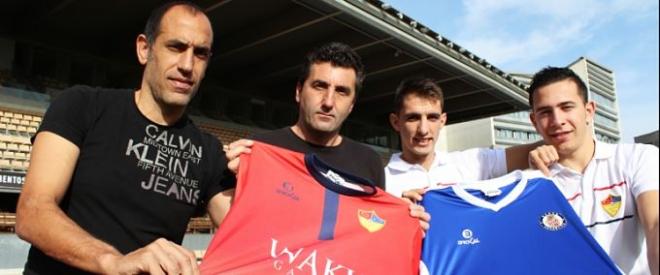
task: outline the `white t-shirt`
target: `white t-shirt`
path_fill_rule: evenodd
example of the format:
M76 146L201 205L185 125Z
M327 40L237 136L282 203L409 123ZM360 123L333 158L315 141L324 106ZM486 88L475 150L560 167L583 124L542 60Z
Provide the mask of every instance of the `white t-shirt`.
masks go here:
M557 164L550 167L552 178L597 241L625 274L650 274L646 257L646 248L643 228L638 218L635 200L642 193L653 190L658 191L659 181L658 163L659 153L658 148L650 145L640 144L605 144L597 141L595 145L595 155L582 174Z
M476 148L463 151L453 152L449 153L437 151L435 153L435 157L428 172L421 165L408 163L401 159L400 153L393 154L385 168L386 182L386 191L395 196L400 197L403 192L408 190L421 188L452 185L456 183L483 180L501 176L507 173L505 150L501 149L494 149Z

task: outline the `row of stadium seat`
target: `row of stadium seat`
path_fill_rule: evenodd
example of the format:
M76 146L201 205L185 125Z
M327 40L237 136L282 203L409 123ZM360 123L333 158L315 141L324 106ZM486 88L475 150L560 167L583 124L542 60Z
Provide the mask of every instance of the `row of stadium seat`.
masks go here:
M10 118L6 116L1 116L0 119L0 123L3 123L9 125L21 126L30 127L38 127L40 122L23 119L11 118Z
M4 111L0 110L0 117L4 117L12 119L25 120L29 122L30 121L34 121L38 123L42 120L41 116L37 116L33 115L19 113L8 111Z
M15 131L30 135L35 133L41 121L41 116L36 116L6 111L0 111L0 132L1 133L3 128L10 131Z
M13 232L16 221L16 215L15 213L5 212L0 212L0 232Z
M208 216L203 216L205 217L199 217L191 218L191 219L188 224L187 231L189 233L213 233L215 229L212 222Z
M0 169L2 170L15 171L21 172L19 171L26 171L29 165L29 161L16 160L16 159L12 160L6 159L0 159Z
M4 151L0 151L0 156L2 159L17 160L29 160L30 154L31 153L19 152L15 152L6 150Z
M10 131L14 131L31 135L35 133L36 133L37 127L28 127L20 125L18 126L14 124L10 124L0 123L0 129L5 129Z
M10 135L2 132L2 128L0 128L0 150L18 152L22 152L29 153L31 150L31 145L29 137L24 136Z

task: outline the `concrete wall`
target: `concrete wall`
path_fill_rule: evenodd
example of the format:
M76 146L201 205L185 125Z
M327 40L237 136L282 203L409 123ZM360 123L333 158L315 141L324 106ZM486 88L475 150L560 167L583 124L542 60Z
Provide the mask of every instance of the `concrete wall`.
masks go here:
M446 127L447 152L465 150L470 148L481 147L491 148L494 144L493 127L492 117L482 119L455 124L450 125Z

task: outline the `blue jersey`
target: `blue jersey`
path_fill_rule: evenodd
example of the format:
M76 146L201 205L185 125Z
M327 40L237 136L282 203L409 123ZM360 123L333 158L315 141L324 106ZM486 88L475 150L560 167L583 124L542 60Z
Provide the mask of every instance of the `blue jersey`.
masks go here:
M546 178L527 179L524 172L518 171L497 179L464 185L455 185L449 188L430 190L424 195L423 204L427 212L431 214L430 228L424 240L422 253L423 269L427 269L430 274L605 274L621 274L616 266L586 229L582 222L552 181Z

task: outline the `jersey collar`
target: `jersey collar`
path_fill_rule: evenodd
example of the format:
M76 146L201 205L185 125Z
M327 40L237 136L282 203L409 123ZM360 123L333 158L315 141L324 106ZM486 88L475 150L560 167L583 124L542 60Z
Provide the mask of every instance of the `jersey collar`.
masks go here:
M313 153L305 154L305 164L308 171L312 177L326 188L340 194L351 196L369 196L374 195L377 191L373 182L367 179L359 177L331 167L326 163L321 160Z
M492 210L496 212L509 205L519 197L525 189L527 185L527 178L521 170L517 170L509 174L499 178L467 184L456 184L451 186L456 196L475 206ZM474 196L465 190L468 189L484 190L486 188L492 189L497 188L498 189L510 184L517 184L514 188L506 194L504 194L505 197L494 203L482 199Z

